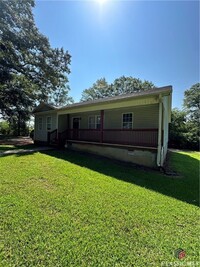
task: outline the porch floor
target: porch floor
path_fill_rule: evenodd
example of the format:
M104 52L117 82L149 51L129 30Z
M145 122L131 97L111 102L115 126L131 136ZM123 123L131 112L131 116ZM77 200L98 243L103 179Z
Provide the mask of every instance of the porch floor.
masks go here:
M105 146L121 148L133 149L150 150L156 151L157 149L157 147L146 146L134 145L119 144L109 143L104 143L88 141L71 140L66 140L66 143L70 143L87 144L102 146Z

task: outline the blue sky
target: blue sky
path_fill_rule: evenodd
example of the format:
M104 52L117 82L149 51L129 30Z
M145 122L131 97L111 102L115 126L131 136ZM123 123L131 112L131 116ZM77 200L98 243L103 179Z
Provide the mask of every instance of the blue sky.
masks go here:
M181 108L183 101L184 91L199 81L199 1L132 1L106 0L103 4L98 1L54 1L38 0L34 9L35 21L37 26L42 33L48 37L50 42L53 47L62 47L70 53L72 57L71 66L70 65L71 73L69 76L70 94L76 102L80 100L81 94L84 89L91 87L96 80L103 77L110 83L114 81L114 79L124 75L151 81L157 86L173 85L173 107Z

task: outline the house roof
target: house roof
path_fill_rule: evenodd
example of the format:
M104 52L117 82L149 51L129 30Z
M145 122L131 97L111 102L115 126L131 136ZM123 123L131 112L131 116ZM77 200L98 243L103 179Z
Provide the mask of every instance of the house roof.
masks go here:
M75 107L86 106L102 103L118 101L128 99L141 98L146 96L150 96L162 94L168 94L172 92L172 86L170 85L168 86L167 86L156 88L150 90L137 92L135 93L125 94L117 96L111 97L107 97L100 99L90 101L80 102L64 106L65 107L58 108L58 110L62 110Z
M111 97L107 97L100 99L90 101L80 102L68 105L61 107L56 107L46 103L42 103L34 109L33 113L41 112L49 110L55 111L54 110L60 111L69 109L76 107L89 106L97 104L106 103L110 103L128 99L134 99L148 97L156 95L160 95L160 94L164 95L166 94L167 95L172 92L172 86L170 85L168 86L160 87L158 88L154 88L150 90L137 92L135 93L125 94L117 96Z
M34 108L33 113L46 111L49 110L55 110L58 108L54 106L44 102L41 102L38 106Z

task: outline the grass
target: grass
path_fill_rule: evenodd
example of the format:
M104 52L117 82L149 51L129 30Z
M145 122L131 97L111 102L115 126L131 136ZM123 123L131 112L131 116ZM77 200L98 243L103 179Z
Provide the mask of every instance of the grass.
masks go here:
M35 153L28 155L13 155L0 158L1 178L1 220L3 242L1 258L2 266L22 267L36 267L95 266L170 266L162 264L173 262L177 265L179 260L174 257L174 251L179 248L183 248L186 252L186 258L181 260L181 264L198 261L199 242L198 237L199 228L198 221L200 215L198 206L198 175L199 153L171 153L171 165L181 175L177 178L168 177L156 172L139 169L115 163L110 161L72 152L56 151L50 151L45 153Z

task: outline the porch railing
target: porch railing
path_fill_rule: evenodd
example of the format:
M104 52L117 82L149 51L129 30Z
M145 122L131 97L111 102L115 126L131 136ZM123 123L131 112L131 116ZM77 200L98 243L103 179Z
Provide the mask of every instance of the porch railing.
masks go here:
M64 146L67 139L68 139L68 135L69 131L67 130L66 130L65 131L58 133L58 144L61 148L62 147Z
M158 137L158 129L105 129L102 131L99 129L69 129L65 134L65 138L69 140L86 141L94 142L107 143L118 144L135 145L140 146L157 147Z
M53 144L57 142L57 129L54 130L50 132L48 132L47 141L49 145Z

